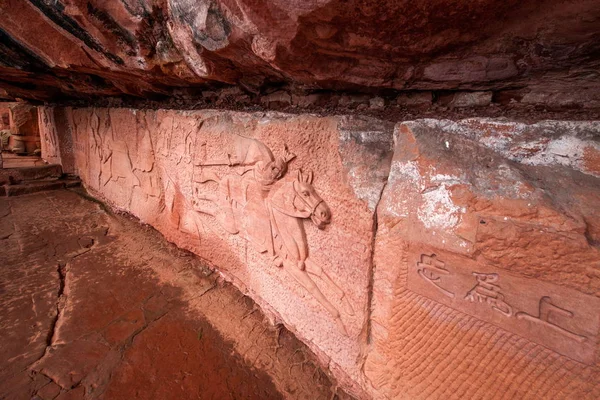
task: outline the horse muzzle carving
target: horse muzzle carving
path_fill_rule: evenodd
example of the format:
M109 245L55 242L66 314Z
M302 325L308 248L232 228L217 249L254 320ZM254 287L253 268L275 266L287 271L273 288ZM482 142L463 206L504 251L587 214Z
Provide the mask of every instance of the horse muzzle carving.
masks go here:
M324 229L326 225L328 225L331 221L331 212L328 206L322 201L315 209L311 215L311 219L316 226L320 229Z

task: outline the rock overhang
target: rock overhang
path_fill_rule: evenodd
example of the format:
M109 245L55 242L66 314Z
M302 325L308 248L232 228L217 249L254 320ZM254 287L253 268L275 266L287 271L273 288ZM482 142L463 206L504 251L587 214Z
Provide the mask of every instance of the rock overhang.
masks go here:
M530 124L483 118L458 120L420 119L395 123L361 116L292 115L280 112L237 112L218 110L152 110L104 108L43 107L42 129L47 151L57 162L70 153L67 163L94 195L156 227L167 239L209 261L227 279L258 302L275 323L283 323L311 347L344 388L360 398L393 398L407 392L420 399L423 383L439 389L452 383L477 390L495 382L506 391L515 387L510 370L525 371L519 360L527 359L531 368L543 368L544 380L560 373L569 383L565 390L571 394L595 388L585 376L597 377L598 322L600 216L595 205L600 198L597 167L599 124L587 121L544 121ZM457 359L459 379L451 372L424 376L416 374ZM463 363L473 358L472 350L482 357L498 355L498 371L488 371L486 362ZM523 382L522 389L529 394L539 380ZM433 328L454 333L429 335ZM457 356L448 356L449 347Z
M564 97L559 103L570 104L566 88L578 88L592 100L597 92L597 47L600 16L593 0L571 3L548 0L542 2L524 1L495 2L490 0L475 3L455 0L424 4L405 1L330 1L256 3L242 0L187 1L175 0L107 3L99 1L55 1L7 1L0 7L4 17L0 22L2 86L11 96L42 100L88 99L106 96L125 96L163 98L198 96L198 90L233 84L250 93L262 93L282 85L308 90L348 90L353 91L414 90L520 90L517 96L531 102L548 102L548 98Z

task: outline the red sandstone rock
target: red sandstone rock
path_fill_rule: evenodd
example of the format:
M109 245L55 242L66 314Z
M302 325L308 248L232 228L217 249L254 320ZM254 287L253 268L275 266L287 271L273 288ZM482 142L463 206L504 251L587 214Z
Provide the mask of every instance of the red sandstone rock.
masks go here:
M20 183L24 181L30 181L51 178L59 178L62 174L62 169L60 165L54 164L55 165L38 166L31 167L9 168L0 169L0 185L8 183Z
M179 246L201 255L310 345L337 376L341 385L360 397L391 398L442 398L517 397L530 398L559 396L595 399L599 393L598 344L600 297L600 223L598 174L594 162L599 128L596 122L545 121L533 124L484 119L454 121L422 120L393 124L373 119L204 111L89 109L64 109L71 128L76 169L91 192L152 225ZM127 337L136 323L115 326L115 337ZM164 300L157 298L152 313L160 313Z
M60 393L61 391L61 387L55 383L51 382L39 390L37 391L36 395L40 397L41 399L46 400L52 400L56 398Z
M490 105L492 98L492 92L459 92L454 95L453 98L449 104L449 106L454 108L471 107L484 107Z
M341 1L337 0L256 2L245 0L222 0L207 2L175 0L106 3L102 1L63 0L54 2L9 0L0 5L3 51L2 86L11 96L40 99L117 95L174 95L173 89L217 83L236 84L254 92L265 86L290 82L310 88L347 88L366 87L404 89L499 89L517 86L557 93L587 88L591 94L599 88L593 73L597 62L594 33L598 30L598 8L595 0L565 3L556 0L499 2L490 0L475 2L452 0L431 4L402 1Z
M347 385L355 390L359 375L357 360L365 329L372 240L373 211L387 172L386 158L391 146L391 124L382 124L377 129L368 121L333 118L269 116L212 112L187 112L91 109L68 111L72 127L76 169L90 190L120 209L127 210L158 229L170 240L221 267L224 274L245 289L278 319L283 320L333 364L339 364L346 375ZM367 156L373 165L363 165Z
M519 158L520 149L530 148L525 139L539 129L545 129L549 139L538 151L543 152L553 140L579 143L591 127L585 123L571 125L549 122L531 125L472 120L457 122L428 120L399 124L396 128L394 157L388 182L378 208L378 229L374 259L373 312L371 320L373 343L365 365L366 376L382 398L460 398L499 397L543 398L556 396L594 398L599 392L598 335L600 327L600 285L596 271L600 270L600 254L596 242L598 214L593 204L600 194L597 179L560 166L561 161L534 156ZM531 166L507 161L498 154L511 157ZM561 387L546 383L561 377Z
M0 397L10 399L109 399L158 398L162 399L209 398L277 399L291 397L323 400L336 396L347 399L318 365L315 355L283 328L272 328L253 302L229 285L224 284L198 259L168 243L155 231L127 218L108 215L99 205L73 192L56 191L14 199L0 199L0 234L5 233L4 225L14 227L14 234L2 239L0 286L3 290L0 312L0 332L4 341L0 349Z
M0 130L9 130L10 128L10 109L7 107L0 107Z

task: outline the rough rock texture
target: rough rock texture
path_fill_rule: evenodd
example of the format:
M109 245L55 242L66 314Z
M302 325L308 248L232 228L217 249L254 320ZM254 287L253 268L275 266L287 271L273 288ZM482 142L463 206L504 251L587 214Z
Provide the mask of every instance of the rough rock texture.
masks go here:
M157 228L168 240L205 258L264 309L309 344L345 388L358 397L393 398L598 398L600 391L599 331L600 327L600 218L599 125L594 122L543 121L532 124L476 118L456 121L425 119L395 124L372 119L341 116L323 117L274 113L74 108L45 109L45 113L65 114L72 137L75 169L91 192Z
M71 128L67 121L67 117L63 108L58 108L38 107L38 118L39 128L41 132L41 153L44 160L50 164L57 164L61 165L64 173L74 173L75 171L73 146L72 141Z
M584 123L569 124L549 121L531 125L475 119L457 122L429 120L403 123L396 126L394 157L388 182L378 207L378 228L374 259L374 278L371 323L373 345L365 364L365 373L381 397L418 399L435 398L596 398L600 395L599 340L600 316L600 285L599 212L600 188L597 171L592 167L598 148L598 124ZM553 147L555 143L572 144Z
M95 0L5 0L0 5L0 85L12 96L39 99L116 95L151 96L177 96L185 88L211 85L234 84L250 92L283 84L293 84L304 89L469 89L527 89L520 94L535 102L571 102L575 88L579 97L598 100L598 53L600 13L596 0L565 2L556 0L482 1L448 0L434 2L355 0L268 1L230 0L121 0L110 2Z
M11 199L0 199L0 277L1 298L0 319L0 399L183 399L187 398L210 399L238 398L243 399L348 399L322 370L313 354L284 328L271 326L251 300L221 280L196 257L169 244L155 231L126 218L109 214L97 204L75 193L63 190Z
M14 168L6 168L0 169L0 186L9 183L20 183L24 181L31 181L50 178L59 178L63 173L60 165L56 164L52 165L28 167Z
M37 108L25 102L14 102L9 104L9 120L11 132L16 135L29 136L39 136L38 113Z
M192 251L219 268L231 280L318 351L324 364L337 371L345 385L359 392L360 370L357 362L365 343L373 234L374 209L388 173L393 124L344 118L295 117L290 115L229 113L213 111L186 112L115 109L64 109L72 129L76 171L91 192L118 208L131 212L143 222L152 225L178 246ZM274 167L281 169L280 178L268 179Z
M9 109L7 104L5 103L0 105L0 130L9 130L10 128L10 109Z

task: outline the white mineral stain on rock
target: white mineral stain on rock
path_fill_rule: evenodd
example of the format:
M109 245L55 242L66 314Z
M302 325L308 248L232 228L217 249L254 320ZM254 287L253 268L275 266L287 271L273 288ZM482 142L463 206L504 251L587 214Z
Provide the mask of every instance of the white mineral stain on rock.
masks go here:
M600 145L595 139L600 131L600 121L554 121L550 120L529 124L485 118L470 118L459 121L424 119L413 122L432 129L440 129L445 132L469 138L511 160L525 164L538 166L549 165L560 165L572 168L591 175L597 175L586 169L583 160L583 151L586 146L590 146L600 150Z
M349 172L351 186L356 196L367 203L368 207L371 211L375 211L378 203L381 196L381 192L384 182L373 182L366 179L367 178L360 168L352 168Z
M562 136L560 138L550 141L544 150L539 152L532 156L524 159L522 162L532 165L549 165L556 164L573 167L577 167L583 155L584 149L588 144L588 142L572 136Z
M397 217L408 217L409 213L410 205L415 196L408 196L408 194L423 190L424 187L418 165L415 161L400 161L394 160L392 162L387 187L390 192L387 197L391 200L384 204L386 212Z
M390 175L390 179L391 183L395 183L399 181L409 182L415 185L417 185L420 189L423 185L422 184L421 176L418 165L415 161L411 161L403 162L393 161L391 167Z
M437 174L432 176L431 175L430 181L433 183L444 184L445 186L449 186L457 184L461 184L466 183L465 179L457 176L445 174Z
M422 194L422 203L417 213L419 219L427 229L451 229L457 226L460 221L461 216L466 211L454 203L451 198L451 193L445 183Z

